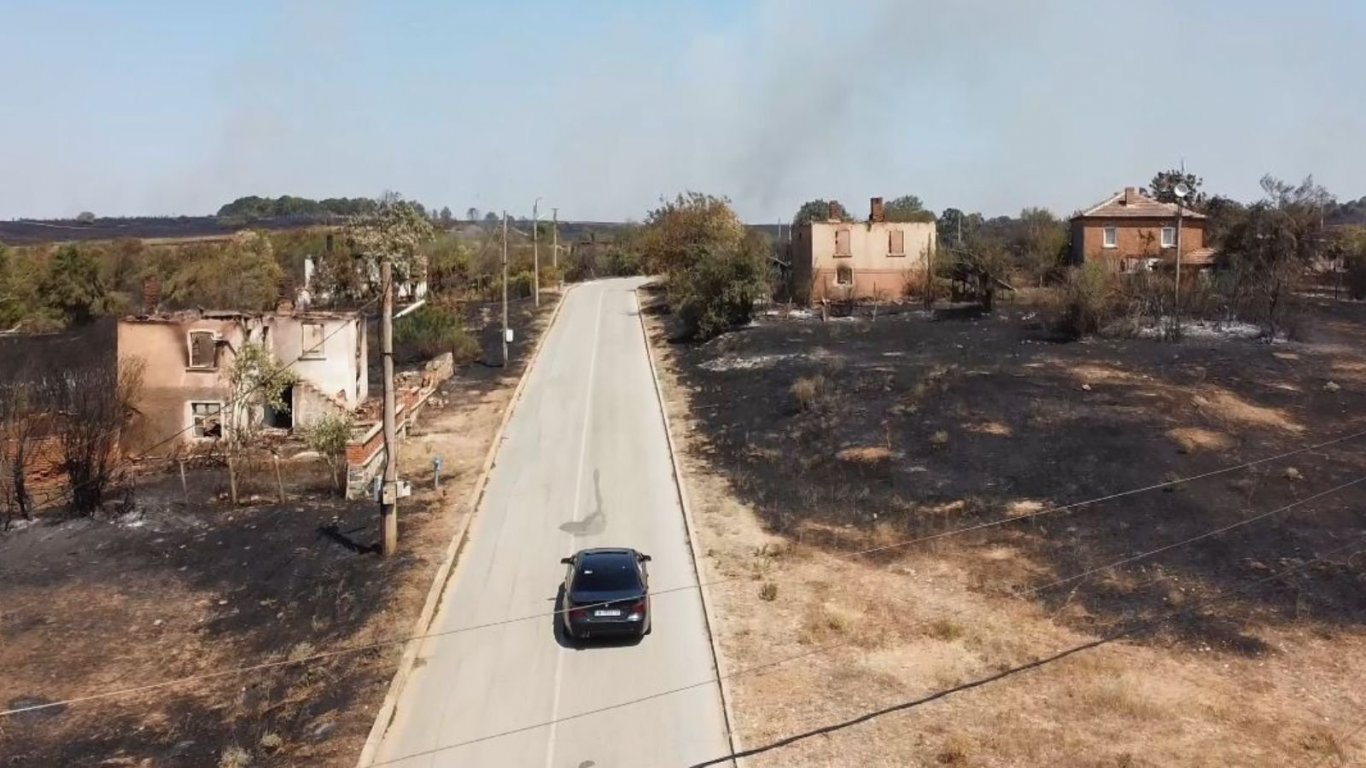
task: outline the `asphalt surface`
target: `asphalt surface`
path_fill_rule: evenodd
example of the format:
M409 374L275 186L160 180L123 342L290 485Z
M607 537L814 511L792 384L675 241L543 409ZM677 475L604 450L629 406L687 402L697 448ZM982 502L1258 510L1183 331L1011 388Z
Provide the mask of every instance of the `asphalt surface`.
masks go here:
M551 613L566 569L558 560L583 547L630 546L652 555L651 588L654 592L698 583L671 472L670 457L640 325L634 289L640 280L614 280L581 285L568 294L508 424L479 512L438 611L433 634L498 622L508 623L426 639L374 764L400 766L530 766L550 768L601 768L692 765L728 754L720 694L715 673L699 592L692 588L652 597L653 632L638 643L570 646L557 631Z

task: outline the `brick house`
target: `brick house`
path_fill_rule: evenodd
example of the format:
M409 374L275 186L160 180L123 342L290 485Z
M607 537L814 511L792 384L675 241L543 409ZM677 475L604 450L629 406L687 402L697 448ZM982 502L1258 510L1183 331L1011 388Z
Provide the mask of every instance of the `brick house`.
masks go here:
M1124 272L1174 265L1178 211L1175 204L1161 202L1147 195L1144 190L1128 187L1096 205L1073 216L1070 221L1071 263L1100 262ZM1181 240L1182 266L1201 270L1212 265L1214 250L1205 246L1206 216L1186 208L1181 217Z
M890 222L886 220L882 198L871 198L869 218L864 222L842 221L833 203L828 220L807 222L794 229L790 246L791 267L790 272L794 294L799 300L897 298L906 294L908 287L924 285L929 254L935 245L936 228L934 222Z

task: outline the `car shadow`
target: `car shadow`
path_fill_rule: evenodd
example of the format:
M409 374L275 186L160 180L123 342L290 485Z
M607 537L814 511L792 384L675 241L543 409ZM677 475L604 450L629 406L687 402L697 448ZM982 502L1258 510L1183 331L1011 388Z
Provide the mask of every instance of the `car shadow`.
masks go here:
M551 616L552 632L557 644L563 648L581 651L585 650L627 647L638 645L643 641L643 636L631 635L583 639L572 638L565 631L562 617L565 601L565 590L562 583L558 588L554 603L554 612Z

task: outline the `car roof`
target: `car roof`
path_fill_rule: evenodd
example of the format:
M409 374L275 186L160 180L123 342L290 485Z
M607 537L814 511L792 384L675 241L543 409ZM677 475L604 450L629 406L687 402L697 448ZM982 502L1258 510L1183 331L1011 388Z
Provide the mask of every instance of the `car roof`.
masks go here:
M589 548L581 550L575 554L575 558L581 558L586 556L607 555L627 555L634 556L639 554L636 550L629 548Z

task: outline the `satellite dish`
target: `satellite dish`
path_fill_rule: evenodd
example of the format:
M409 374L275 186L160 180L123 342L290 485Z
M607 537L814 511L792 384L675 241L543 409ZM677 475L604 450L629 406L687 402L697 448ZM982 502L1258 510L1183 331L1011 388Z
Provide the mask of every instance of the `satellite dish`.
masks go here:
M1191 188L1184 182L1180 182L1174 187L1173 191L1176 197L1180 198L1184 198L1190 194Z

